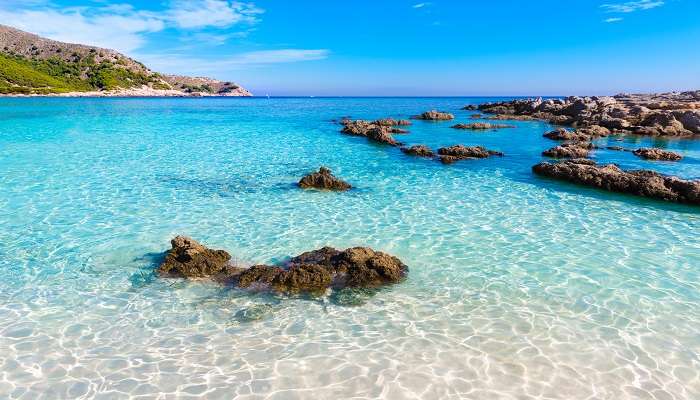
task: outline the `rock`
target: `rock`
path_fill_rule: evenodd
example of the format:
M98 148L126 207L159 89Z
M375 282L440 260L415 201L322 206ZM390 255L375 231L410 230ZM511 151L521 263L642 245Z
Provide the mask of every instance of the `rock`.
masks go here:
M485 117L484 119L491 120L508 120L527 121L531 121L535 120L535 118L530 116L525 115L503 114L498 114L494 116Z
M411 121L407 120L396 120L392 118L383 118L385 119L381 119L374 121L373 120L373 124L384 126L407 126L412 124Z
M238 276L238 285L243 288L270 289L281 292L317 292L322 291L332 286L338 289L347 287L370 288L381 286L387 284L397 283L403 279L408 270L407 266L396 257L365 247L355 247L340 251L330 247L325 247L320 249L304 253L291 259L286 270L280 267L260 265L252 267Z
M438 149L438 154L440 155L440 159L443 163L448 164L461 160L479 158L487 158L491 156L503 156L503 153L487 149L481 146L473 146L453 145L455 146L446 147Z
M380 125L375 123L362 120L349 120L344 122L344 126L341 132L347 134L357 136L362 136L379 143L395 146L400 144L393 138L392 133L406 133L406 131L386 125Z
M475 123L465 124L456 124L451 127L455 129L470 130L485 130L509 128L516 128L512 125L500 124L494 124L479 122Z
M476 105L467 105L462 108L462 110L468 110L472 111L474 110L478 110L478 106Z
M686 130L692 132L696 134L700 134L700 110L695 110L693 111L689 110L687 111L677 111L673 112L674 117L681 123Z
M207 248L191 238L184 236L177 236L171 240L172 248L168 252L163 263L158 267L157 272L161 275L166 276L190 278L209 277L224 272L231 258L230 254L223 250L212 250Z
M612 97L577 97L573 96L563 99L524 99L482 104L478 107L481 111L495 115L491 119L512 119L516 118L545 120L554 124L575 126L580 129L596 126L620 132L632 132L645 135L666 135L681 136L700 133L700 102L687 92L679 93L672 93L637 95L619 95ZM600 128L593 128L597 131L586 133L593 136L607 136Z
M595 125L589 126L591 127L577 129L573 131L570 131L564 128L559 128L544 134L543 136L552 140L579 141L590 141L595 138L602 137L609 135L610 131L606 128Z
M575 143L565 143L561 145L554 147L544 151L542 155L549 157L558 158L587 158L593 146L589 143L585 143L577 142Z
M676 153L656 148L641 148L634 151L633 150L633 154L639 157L649 160L676 161L681 160L682 156Z
M405 147L401 147L401 151L407 154L415 156L432 158L435 154L431 149L424 145L415 145L407 148Z
M476 113L470 116L471 119L480 119L484 116L482 114Z
M304 189L313 188L340 191L348 190L353 187L348 183L334 176L328 168L322 167L318 171L305 176L298 182L298 186Z
M393 146L398 146L400 143L395 140L391 134L392 130L393 129L381 126L377 126L368 130L366 137L371 140L376 142Z
M454 119L454 115L449 113L432 110L433 111L428 111L418 115L412 117L413 119L424 120L432 120L437 121L450 120Z
M615 192L625 193L668 201L700 205L700 181L685 180L671 176L665 176L653 171L643 170L624 171L614 164L598 165L590 160L568 160L555 163L544 162L533 166L533 172L540 175Z
M607 150L618 151L630 151L620 146L607 146L606 148Z

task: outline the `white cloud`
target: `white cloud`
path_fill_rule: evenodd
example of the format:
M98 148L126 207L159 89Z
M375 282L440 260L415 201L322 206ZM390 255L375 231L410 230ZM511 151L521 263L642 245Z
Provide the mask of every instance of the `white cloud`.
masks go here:
M211 26L216 27L226 27L241 22L256 22L256 15L261 14L263 11L251 3L244 3L235 1L217 0L176 0L172 5L171 9L167 13L167 18L171 20L174 24L182 28L199 28Z
M619 22L623 20L623 18L618 17L614 17L612 18L608 18L603 21L607 23L612 23Z
M599 6L604 9L608 12L629 13L641 10L646 10L651 9L665 5L665 1L661 0L639 0L637 1L630 1L622 3L602 4L604 5Z
M416 9L423 8L432 4L428 2L424 2L426 3L419 3L412 6L412 8Z
M182 54L142 54L137 57L154 69L165 73L176 74L197 74L221 76L232 70L257 66L319 60L326 59L330 53L328 49L279 49L275 50L253 51L225 56L214 59L193 58Z
M56 40L67 42L86 44L109 48L124 52L129 52L142 46L145 42L144 33L161 31L165 27L164 21L144 13L132 12L128 14L111 13L92 15L88 15L81 9L64 9L60 11L51 9L31 10L6 10L0 9L0 22L30 32Z
M211 27L224 28L243 23L251 24L257 22L256 16L264 12L252 4L234 1L214 0L173 0L167 9L161 12L138 11L128 4L120 4L97 7L68 7L58 8L46 3L36 2L21 8L13 3L5 3L0 0L0 23L8 25L55 40L105 47L129 54L146 43L146 34L160 31L170 26L193 30Z

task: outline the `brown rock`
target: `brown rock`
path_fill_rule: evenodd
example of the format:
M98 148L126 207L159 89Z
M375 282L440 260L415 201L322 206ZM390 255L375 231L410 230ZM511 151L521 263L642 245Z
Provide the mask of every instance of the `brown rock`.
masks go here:
M589 143L576 142L574 143L565 143L561 145L546 150L542 153L544 156L556 158L587 158L593 146Z
M340 191L344 191L353 187L350 184L334 176L328 168L322 167L318 171L305 176L298 182L298 186L304 189L313 188Z
M634 151L633 150L633 154L639 157L649 160L676 161L681 160L682 156L674 152L664 150L656 148L641 148Z
M601 166L590 160L572 160L555 163L544 162L533 166L533 172L540 175L615 192L626 193L669 201L700 205L700 181L685 180L671 176L665 176L653 171L643 170L623 171L617 165L610 164Z
M407 148L405 147L401 147L401 151L407 154L415 156L432 158L435 154L431 149L424 145L415 145Z
M455 129L470 130L492 130L507 128L516 128L512 125L500 124L494 124L479 122L475 123L465 124L456 124L451 127Z
M158 267L157 272L162 275L166 276L192 278L203 277L208 277L223 272L231 258L230 254L223 250L212 250L207 248L191 238L183 236L177 236L171 240L172 248L168 252L163 263Z
M486 158L492 156L503 156L503 153L487 149L481 146L473 146L453 145L455 146L446 147L438 149L438 154L441 156L440 159L444 164L449 164L459 160L479 158Z
M428 111L416 116L412 117L413 119L426 120L432 120L437 121L450 120L454 119L454 115L449 113L432 110L433 111Z

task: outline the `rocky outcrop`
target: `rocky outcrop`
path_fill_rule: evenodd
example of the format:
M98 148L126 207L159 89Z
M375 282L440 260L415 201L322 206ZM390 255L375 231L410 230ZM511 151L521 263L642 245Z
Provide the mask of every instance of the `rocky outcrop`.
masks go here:
M584 158L588 157L593 146L591 143L579 142L575 142L573 143L565 143L561 145L554 147L544 151L542 155L549 157L556 158Z
M172 247L158 271L162 276L177 277L213 278L217 281L245 289L258 290L270 290L283 293L321 293L329 289L360 288L372 288L400 282L407 275L408 267L396 257L365 247L354 247L343 250L327 247L303 253L290 259L285 265L257 265L247 268L234 267L228 264L232 256L222 250L210 250L192 239L179 235L171 241Z
M677 177L662 175L653 171L645 170L638 170L626 171L613 164L603 165L598 165L592 160L576 159L554 163L544 162L533 166L533 172L540 175L615 192L625 193L668 201L700 205L700 181L684 180Z
M194 278L209 277L224 272L231 258L230 254L223 250L215 250L209 249L189 237L183 236L177 236L171 240L171 249L167 253L165 259L162 264L158 267L157 271L160 275L174 277Z
M298 182L298 186L304 189L312 188L319 189L339 191L344 191L353 188L350 184L334 176L328 168L322 167L318 171L305 176Z
M508 128L516 128L512 125L502 124L495 124L479 122L474 123L464 124L463 123L454 125L451 127L455 129L468 130L494 130Z
M634 151L633 150L633 154L641 158L649 160L674 161L677 161L682 159L681 155L677 153L656 148L641 148Z
M497 115L486 117L483 119L492 120L502 120L523 121L532 121L536 119L536 118L530 116L524 115L502 114L497 114Z
M462 106L462 110L467 110L471 111L478 110L478 105L473 105L467 105L463 107Z
M684 136L700 133L700 99L696 96L700 91L691 92L639 95L624 94L611 97L570 97L563 99L525 99L483 104L479 106L479 110L497 115L491 118L501 119L504 114L545 120L555 124L568 125L578 128L597 126L623 133L631 133L647 135Z
M401 150L403 153L410 155L422 157L431 158L435 156L434 152L428 147L424 145L414 145L410 147L402 147Z
M454 115L450 113L431 110L433 111L428 111L418 115L412 117L413 119L424 120L441 121L450 120L454 119Z
M379 119L372 122L374 124L385 126L408 126L412 124L412 122L408 120L398 120L391 118L385 118L383 119Z
M401 129L386 125L382 125L372 122L361 120L345 120L341 122L344 126L341 132L349 135L362 136L376 142L393 146L398 146L400 143L393 138L392 133L406 133Z
M558 128L543 135L545 137L554 140L577 141L590 141L602 137L608 136L611 132L606 128L597 125L593 125L589 127L576 129L572 131L564 128Z
M484 116L482 114L476 113L470 116L471 119L480 119Z
M440 156L440 161L445 164L450 164L460 160L471 159L487 158L491 156L503 156L503 153L497 151L489 150L481 146L473 146L453 145L455 146L445 147L438 149L438 153Z

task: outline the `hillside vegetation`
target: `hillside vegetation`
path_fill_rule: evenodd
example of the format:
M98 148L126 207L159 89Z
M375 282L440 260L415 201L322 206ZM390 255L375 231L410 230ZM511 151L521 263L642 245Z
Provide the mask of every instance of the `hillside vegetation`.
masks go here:
M120 89L131 89L140 95L162 95L164 91L171 95L204 96L208 95L223 96L251 96L250 92L232 82L224 82L209 78L168 75L162 75L152 71L140 62L113 50L79 44L67 43L49 39L5 25L0 25L0 95L25 94L56 94L72 92L108 92Z
M134 72L107 61L96 63L93 56L83 58L76 54L72 61L66 61L56 57L45 59L31 59L16 55L0 53L0 94L29 94L34 93L38 94L61 93L75 91L110 90L120 88L139 87L143 85L153 85L164 88L170 88L167 84L161 81L157 73L148 75L142 72Z

